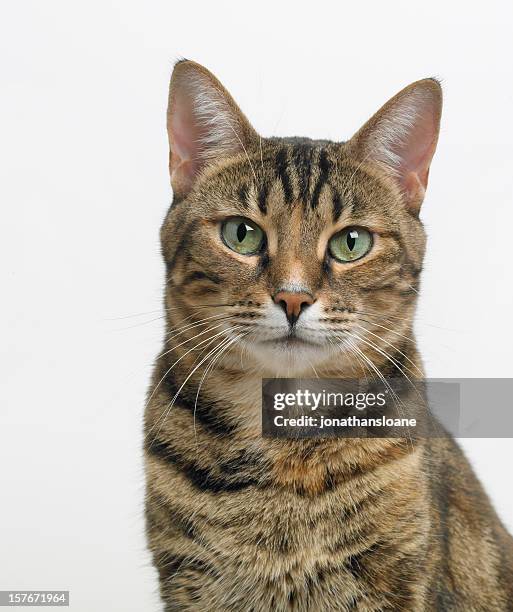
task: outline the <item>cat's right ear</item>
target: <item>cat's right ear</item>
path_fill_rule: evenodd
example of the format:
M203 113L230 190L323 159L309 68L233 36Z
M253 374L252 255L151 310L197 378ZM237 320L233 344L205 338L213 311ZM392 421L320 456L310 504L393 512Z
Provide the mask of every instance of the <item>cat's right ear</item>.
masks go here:
M186 196L203 168L213 161L232 156L245 150L253 139L258 138L256 133L231 96L213 74L197 63L184 59L176 64L171 77L168 107L167 122L170 150L169 166L172 186L175 196L182 198Z

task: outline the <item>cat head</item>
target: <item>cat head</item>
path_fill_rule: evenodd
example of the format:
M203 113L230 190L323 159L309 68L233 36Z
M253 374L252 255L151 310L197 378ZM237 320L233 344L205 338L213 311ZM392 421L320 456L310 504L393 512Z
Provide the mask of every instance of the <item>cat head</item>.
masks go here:
M296 138L264 138L258 135L226 90L210 72L192 61L178 62L171 78L168 113L169 163L174 200L161 230L163 252L167 267L166 298L169 326L175 328L189 324L203 346L239 358L244 354L245 366L260 369L263 375L300 375L319 371L343 374L343 368L376 364L382 352L390 356L391 346L400 351L410 333L425 245L425 235L419 214L428 179L429 167L437 142L442 102L441 88L437 80L427 79L410 84L382 107L349 141L339 143ZM211 347L206 340L217 337Z

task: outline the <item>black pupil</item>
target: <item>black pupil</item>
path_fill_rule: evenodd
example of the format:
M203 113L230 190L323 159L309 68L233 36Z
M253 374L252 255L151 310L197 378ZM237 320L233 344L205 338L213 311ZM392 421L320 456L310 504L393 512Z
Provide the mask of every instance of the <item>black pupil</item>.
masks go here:
M245 223L240 223L237 229L237 237L239 241L239 242L243 242L248 232L248 230Z
M353 250L356 243L356 241L358 237L358 232L356 231L352 231L347 234L347 245L349 249L349 250Z

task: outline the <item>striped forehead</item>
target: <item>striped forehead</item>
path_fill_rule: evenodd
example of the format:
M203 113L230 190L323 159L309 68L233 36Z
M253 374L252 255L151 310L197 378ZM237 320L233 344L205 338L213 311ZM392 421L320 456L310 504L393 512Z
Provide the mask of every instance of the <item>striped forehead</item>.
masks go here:
M336 172L336 163L330 156L325 146L308 143L288 145L279 146L265 161L267 168L266 179L259 182L256 192L256 202L261 214L286 213L301 207L305 218L311 217L335 220L340 216L343 206L342 197L334 180Z

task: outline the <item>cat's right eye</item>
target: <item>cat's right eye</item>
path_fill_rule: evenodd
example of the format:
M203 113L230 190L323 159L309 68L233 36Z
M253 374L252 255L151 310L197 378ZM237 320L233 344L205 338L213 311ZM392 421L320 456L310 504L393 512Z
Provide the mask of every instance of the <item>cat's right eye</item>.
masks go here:
M250 220L242 217L233 217L224 221L221 228L221 235L224 243L232 250L240 254L247 255L254 255L261 250L265 236L263 230Z

